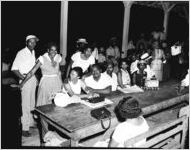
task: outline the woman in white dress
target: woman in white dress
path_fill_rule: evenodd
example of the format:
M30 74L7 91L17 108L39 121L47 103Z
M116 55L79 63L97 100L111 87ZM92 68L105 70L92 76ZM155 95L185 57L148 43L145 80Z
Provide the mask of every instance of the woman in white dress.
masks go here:
M165 59L164 51L161 49L160 48L159 43L158 41L154 41L153 44L153 53L152 55L153 59L151 63L151 68L155 74L156 78L160 81L164 80L163 79L163 61L161 60Z
M76 67L81 67L83 72L83 73L87 73L88 72L88 68L95 63L95 58L93 54L92 56L92 49L89 47L85 46L82 51L79 51L72 55L70 64L69 65L67 71L67 78L69 75L70 69Z

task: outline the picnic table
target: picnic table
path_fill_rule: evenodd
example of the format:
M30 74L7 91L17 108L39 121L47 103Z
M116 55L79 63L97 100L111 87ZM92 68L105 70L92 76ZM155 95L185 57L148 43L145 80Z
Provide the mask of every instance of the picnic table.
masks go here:
M50 104L37 107L35 110L39 115L40 119L44 122L51 125L64 134L70 139L70 147L77 147L80 140L96 134L104 131L106 129L102 126L102 122L92 117L90 113L92 109L89 107L80 103L75 104L71 104L65 107L59 107L54 104ZM189 92L187 91L183 93L179 94L176 92L176 88L177 82L175 81L168 81L170 82L161 83L159 90L154 90L146 91L139 93L130 93L126 94L119 91L115 91L105 96L109 99L114 103L105 106L111 113L111 127L115 127L118 123L117 117L114 112L114 108L123 97L132 96L137 98L142 109L145 115L158 111L179 103L189 100ZM104 126L108 126L110 120L108 119L103 120ZM43 126L42 130L46 132L48 131L47 126Z

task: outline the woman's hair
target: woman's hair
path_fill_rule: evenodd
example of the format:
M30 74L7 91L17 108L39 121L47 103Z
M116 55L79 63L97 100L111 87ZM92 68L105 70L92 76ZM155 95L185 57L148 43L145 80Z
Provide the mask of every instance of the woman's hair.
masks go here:
M140 117L138 116L142 115L142 110L137 99L133 97L129 96L130 97L125 97L121 100L119 102L115 109L116 115L120 121L125 121L126 119L130 119Z
M81 52L83 53L88 47L88 44L84 43L77 43L77 49Z
M70 72L73 70L73 71L77 72L79 78L81 78L83 73L81 72L83 72L81 67L76 67L72 68Z
M125 62L129 67L127 59L120 59L119 63L119 67L121 67L122 63Z
M153 47L155 43L159 43L158 44L159 49L161 46L161 42L157 40L153 40L152 43L152 47Z
M142 63L144 62L140 63L142 62L138 62L137 65L138 69L141 63L142 64L143 63L145 66L146 68L147 64L146 62Z
M58 46L56 42L49 42L46 47L48 48L46 49L50 49L53 45L54 46L58 49Z

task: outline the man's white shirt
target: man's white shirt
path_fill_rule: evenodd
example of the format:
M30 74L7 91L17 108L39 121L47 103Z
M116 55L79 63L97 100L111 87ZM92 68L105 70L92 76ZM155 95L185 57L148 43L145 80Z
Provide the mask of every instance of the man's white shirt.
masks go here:
M101 73L100 79L97 81L95 81L92 75L88 77L86 77L84 81L85 81L86 86L90 87L94 89L104 89L108 87L108 86L112 86L112 82L111 78L108 78L105 74Z
M113 71L112 76L112 77L108 75L106 71L103 73L108 79L108 82L111 78L112 90L112 91L116 91L117 90L118 82L117 76ZM109 80L109 78L110 78L110 79Z
M33 50L31 54L31 51L26 47L24 48L18 52L13 63L11 70L20 70L18 71L22 74L26 74L34 67L36 60L35 55L35 51Z

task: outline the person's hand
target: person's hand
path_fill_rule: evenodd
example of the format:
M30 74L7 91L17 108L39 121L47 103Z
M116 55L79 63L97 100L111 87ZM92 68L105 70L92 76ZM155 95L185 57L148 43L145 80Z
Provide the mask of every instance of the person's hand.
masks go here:
M18 88L22 89L24 85L24 83L23 85L22 83L18 85Z
M93 89L92 88L87 86L85 89L87 92L88 93L93 93Z
M101 96L97 93L93 93L93 97L99 97Z
M122 88L122 89L126 87L122 84L122 85L119 86Z
M87 96L89 98L99 97L100 95L97 93L88 93Z
M10 87L15 88L17 88L22 89L22 87L18 84L10 84Z
M185 86L184 86L179 85L175 88L178 95L182 93L181 92L185 89Z

